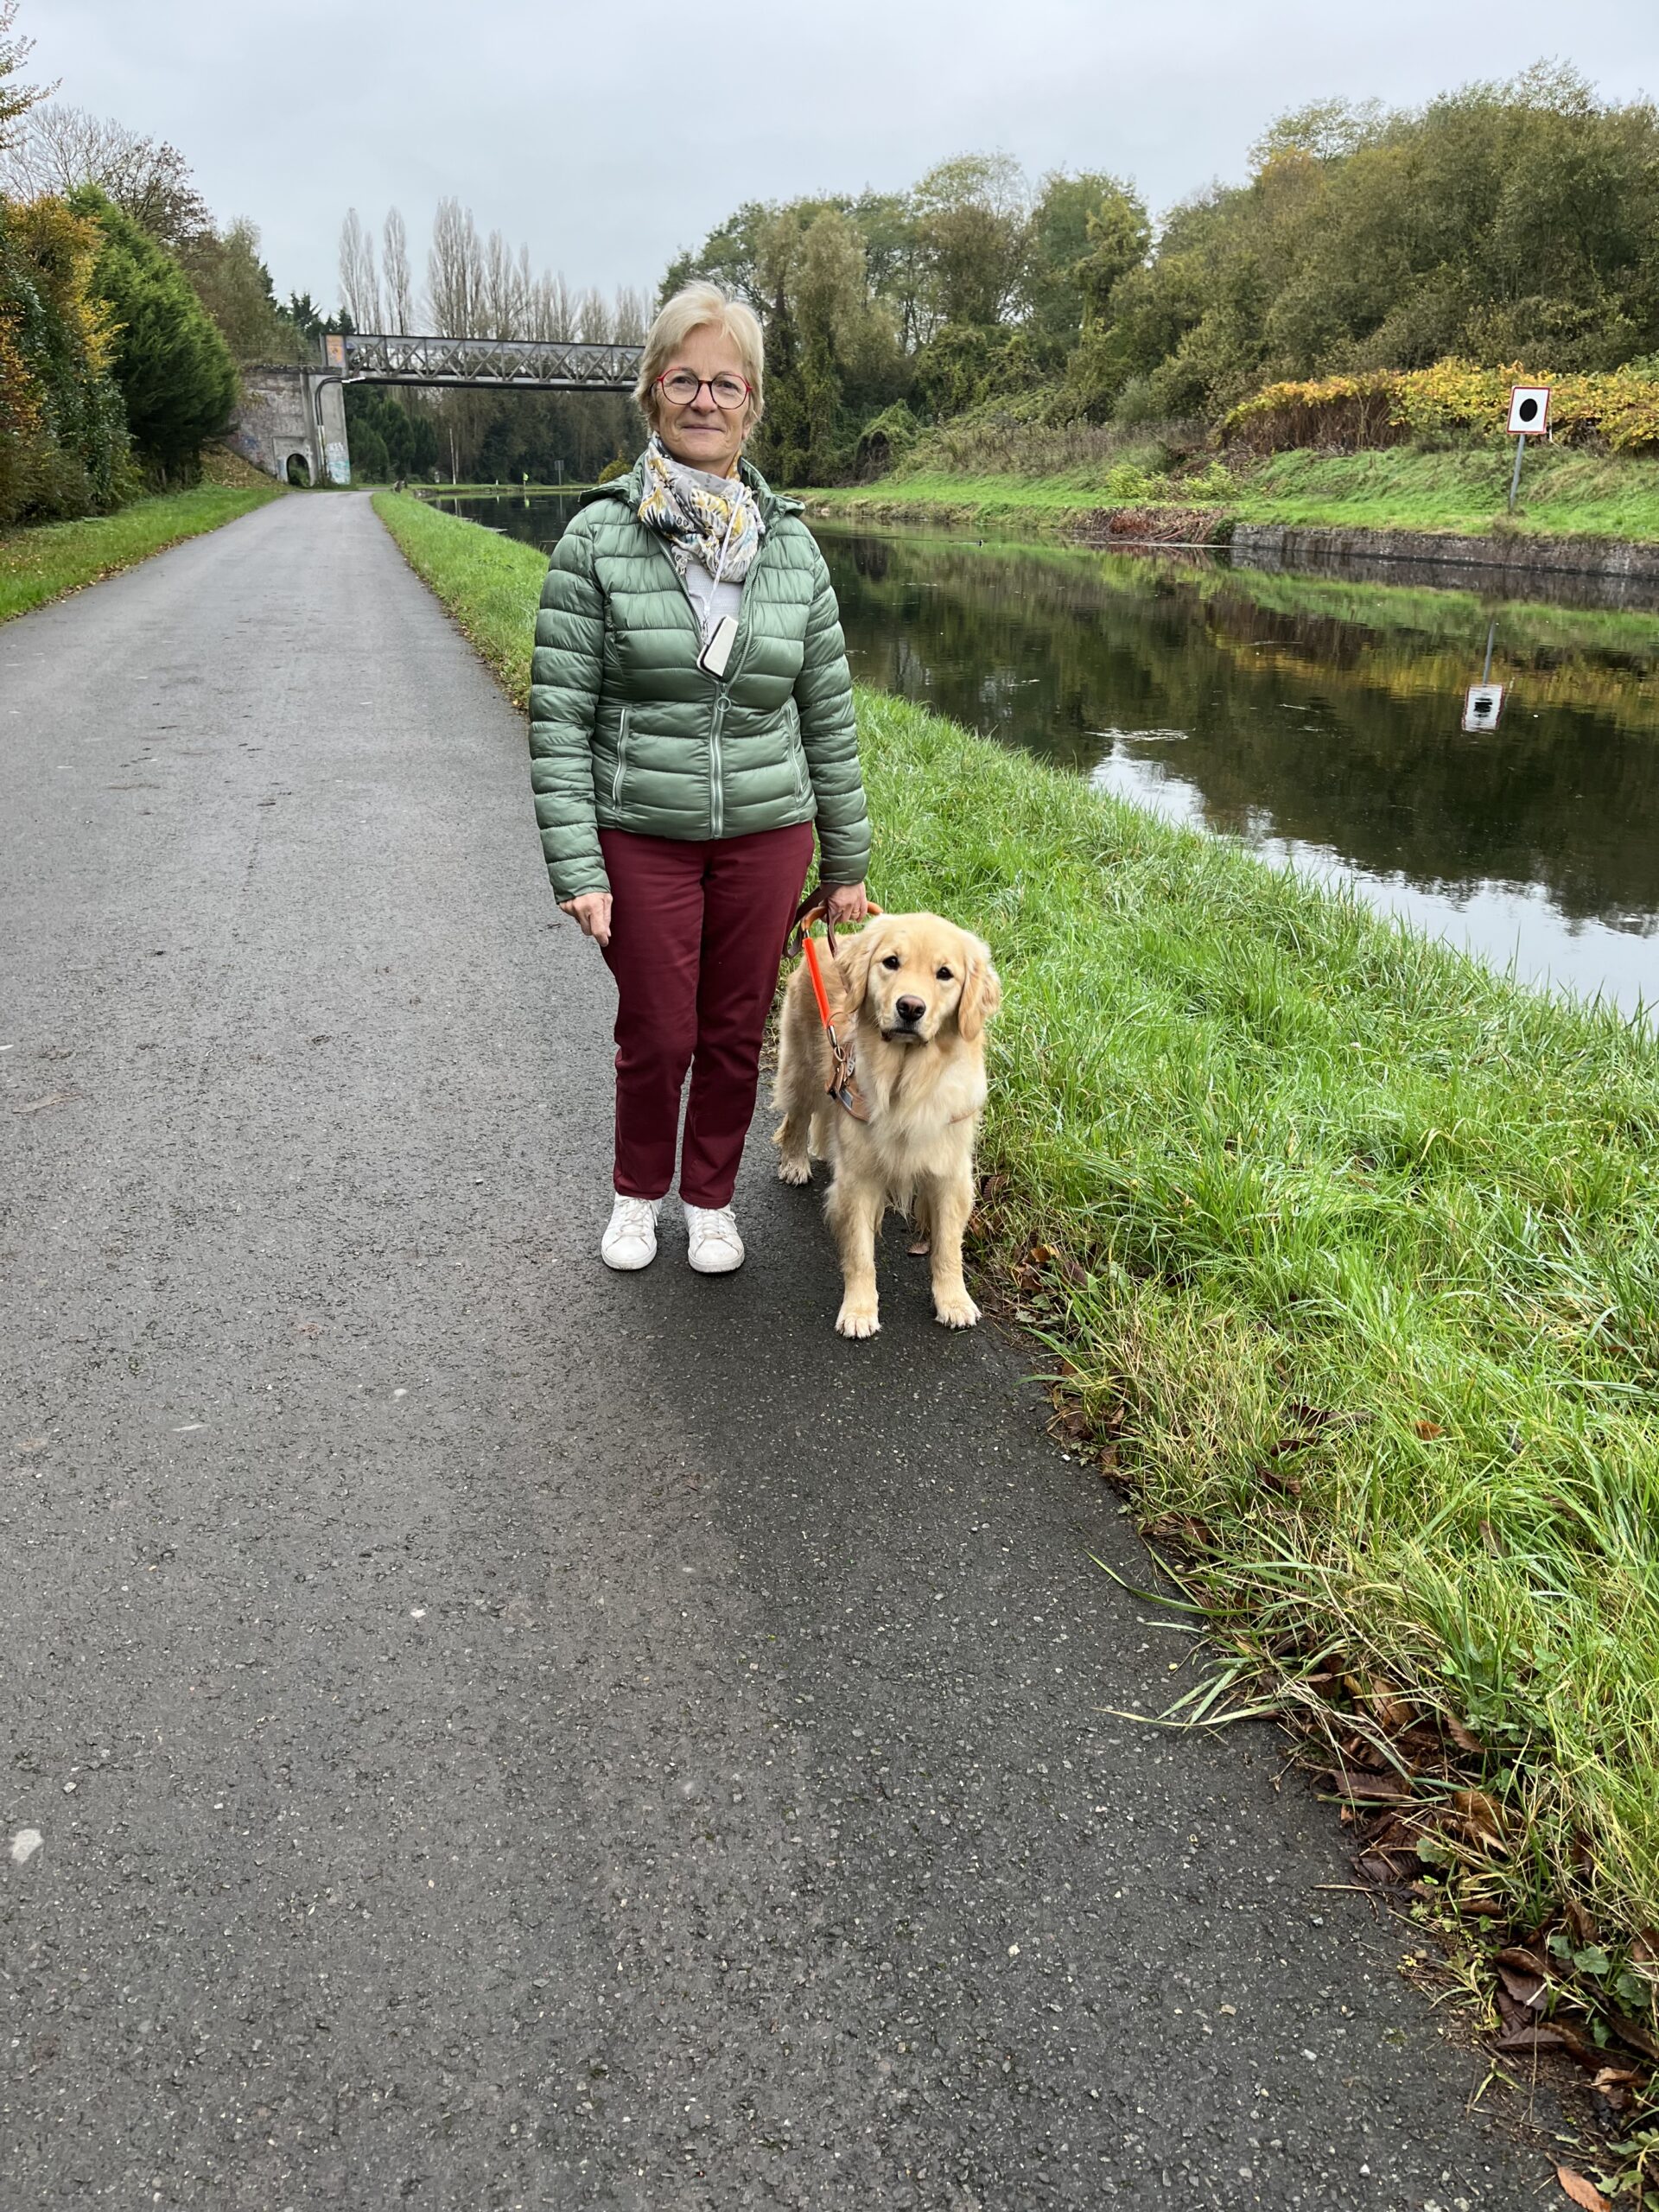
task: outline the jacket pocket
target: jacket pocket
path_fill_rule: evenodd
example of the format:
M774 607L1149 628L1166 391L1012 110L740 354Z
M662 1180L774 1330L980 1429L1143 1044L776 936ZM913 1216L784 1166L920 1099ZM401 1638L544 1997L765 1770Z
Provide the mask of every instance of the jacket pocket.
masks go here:
M611 797L613 807L620 809L623 785L626 767L632 712L631 707L626 705L621 711L617 744L616 762L613 778Z
M798 803L804 806L810 804L812 796L809 766L800 733L798 709L792 696L788 703L791 742L793 749Z

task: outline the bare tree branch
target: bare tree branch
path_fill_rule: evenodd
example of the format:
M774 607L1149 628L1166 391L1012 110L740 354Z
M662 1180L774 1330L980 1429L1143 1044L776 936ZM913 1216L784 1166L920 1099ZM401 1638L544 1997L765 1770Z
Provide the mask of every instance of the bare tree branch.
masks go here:
M211 228L211 216L182 156L171 144L140 135L120 123L58 102L34 106L13 140L0 151L0 185L16 196L65 195L85 185L96 186L161 244L175 250ZM0 79L0 114L3 111L4 86Z
M13 137L12 126L56 89L56 80L52 86L33 86L14 80L33 48L35 41L18 34L15 28L19 0L0 0L0 151L9 148Z
M405 227L400 211L394 207L387 214L384 226L382 263L385 289L385 308L392 329L399 334L411 334L416 326Z
M373 240L353 207L348 209L341 228L339 254L339 270L342 305L355 329L373 332L382 328L378 282L376 268Z

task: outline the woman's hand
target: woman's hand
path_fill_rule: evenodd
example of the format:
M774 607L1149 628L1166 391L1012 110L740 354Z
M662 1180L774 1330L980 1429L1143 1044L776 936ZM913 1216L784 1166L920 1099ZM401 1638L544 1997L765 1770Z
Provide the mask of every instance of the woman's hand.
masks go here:
M865 884L861 881L854 885L834 887L829 893L824 911L827 923L832 928L844 927L863 920L869 911Z
M570 900L560 902L561 910L576 919L584 934L594 939L602 950L610 942L613 896L607 892L586 893Z

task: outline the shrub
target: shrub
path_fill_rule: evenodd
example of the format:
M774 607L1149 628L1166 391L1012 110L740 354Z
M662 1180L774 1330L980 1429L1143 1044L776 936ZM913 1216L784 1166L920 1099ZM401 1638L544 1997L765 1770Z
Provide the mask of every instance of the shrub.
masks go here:
M48 196L21 204L0 198L0 521L67 518L113 506L124 496L128 434L120 395L109 371L114 338L106 312L92 289L92 267L101 243L97 227Z
M1510 388L1516 383L1552 384L1551 434L1570 443L1599 442L1614 452L1659 452L1659 384L1641 365L1611 372L1558 377L1519 365L1491 368L1450 358L1421 371L1375 371L1308 381L1274 383L1236 406L1222 423L1222 436L1230 443L1258 454L1309 446L1357 450L1439 436L1459 429L1496 437L1505 430Z
M855 470L860 480L868 480L884 474L908 454L921 435L922 427L904 401L892 404L868 421L860 434L855 453Z

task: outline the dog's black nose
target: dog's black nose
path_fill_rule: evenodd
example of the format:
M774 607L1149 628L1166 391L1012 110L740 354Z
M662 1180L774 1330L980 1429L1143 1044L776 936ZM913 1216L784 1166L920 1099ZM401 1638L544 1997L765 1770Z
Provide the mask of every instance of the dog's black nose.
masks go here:
M921 1019L926 1010L925 1002L913 997L900 997L896 1002L896 1012L899 1019L906 1024L914 1024Z

